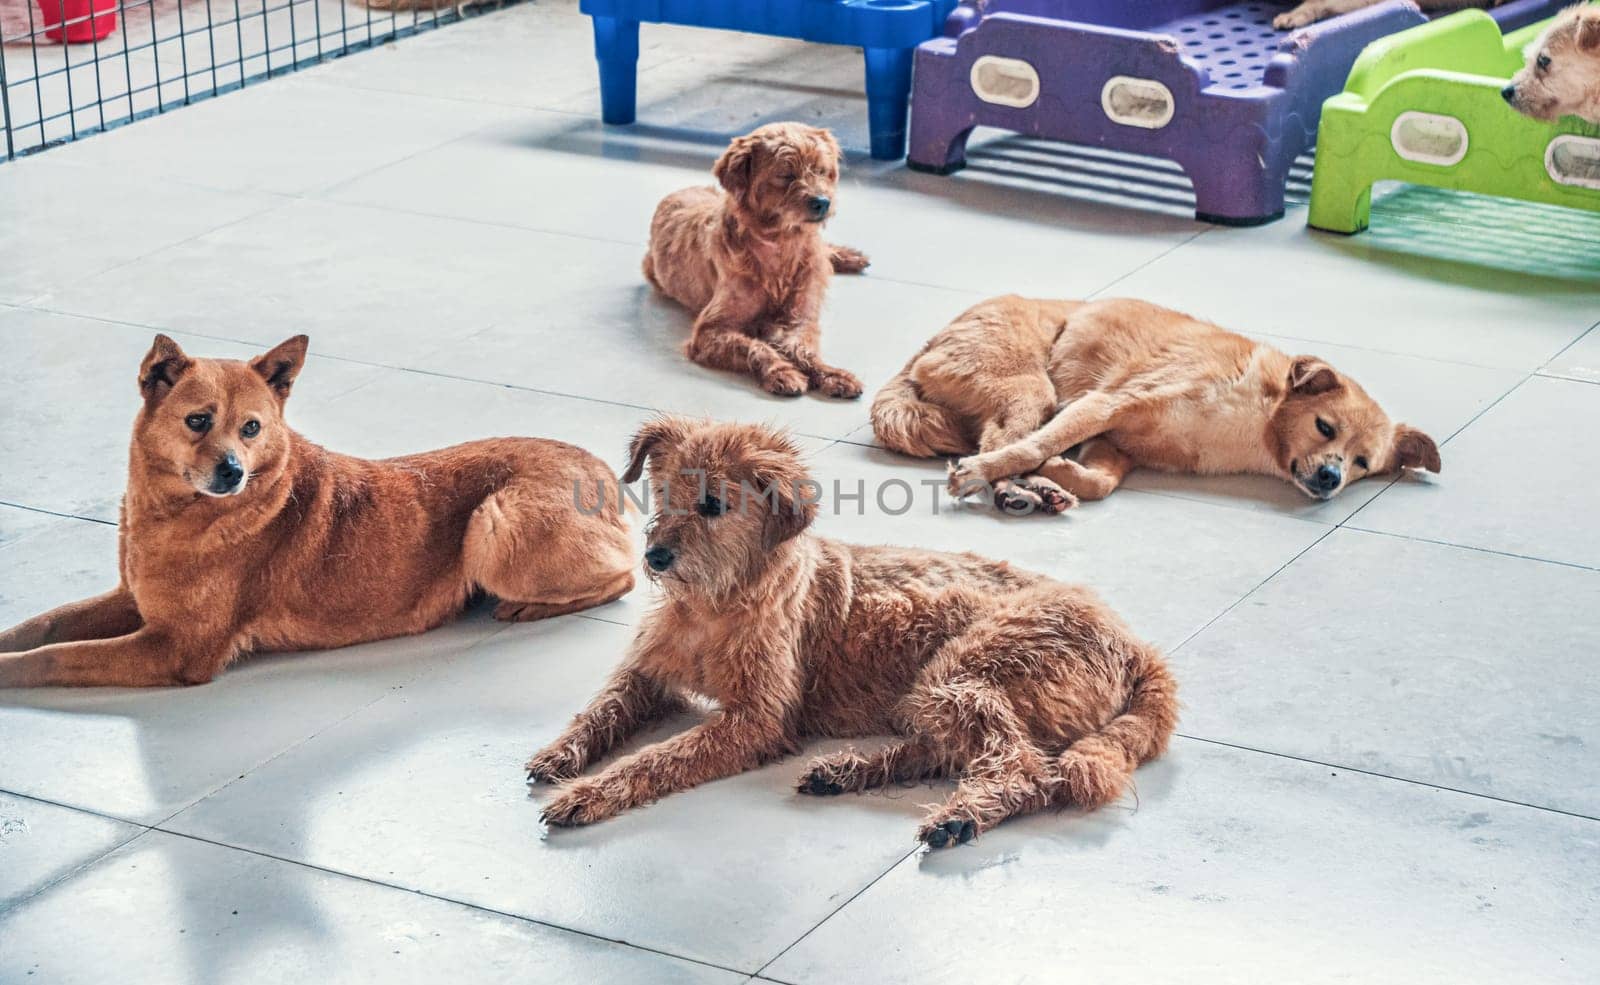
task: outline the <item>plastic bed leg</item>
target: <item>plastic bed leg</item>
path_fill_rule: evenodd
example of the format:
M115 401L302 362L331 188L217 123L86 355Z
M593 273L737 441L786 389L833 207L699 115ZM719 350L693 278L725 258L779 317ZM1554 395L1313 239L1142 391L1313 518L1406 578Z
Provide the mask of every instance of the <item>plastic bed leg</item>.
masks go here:
M1246 180L1246 176L1260 173L1262 162L1253 151L1234 160L1217 148L1211 148L1211 157L1201 162L1179 160L1194 186L1196 198L1196 217L1199 221L1228 226L1256 226L1276 221L1284 216L1284 193L1289 161L1267 161L1270 172L1265 181Z
M609 124L632 124L636 117L636 93L639 22L610 17L592 16L596 56L599 66L603 122Z
M905 155L907 107L910 90L914 48L865 48L866 85L869 107L869 123L872 158L880 160L897 160Z

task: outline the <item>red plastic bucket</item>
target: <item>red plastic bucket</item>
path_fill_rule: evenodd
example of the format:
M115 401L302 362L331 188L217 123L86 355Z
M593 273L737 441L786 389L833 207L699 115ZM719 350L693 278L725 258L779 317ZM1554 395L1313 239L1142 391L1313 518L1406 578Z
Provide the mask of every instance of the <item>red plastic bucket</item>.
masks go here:
M46 37L53 41L78 43L103 40L115 28L118 0L36 0L46 32Z

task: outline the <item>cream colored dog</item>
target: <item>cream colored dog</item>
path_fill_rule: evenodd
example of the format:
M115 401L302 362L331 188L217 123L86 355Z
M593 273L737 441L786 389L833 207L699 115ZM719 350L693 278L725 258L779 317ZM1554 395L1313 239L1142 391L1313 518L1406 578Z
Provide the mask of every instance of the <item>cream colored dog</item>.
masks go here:
M1566 115L1573 115L1592 123L1600 123L1600 6L1583 4L1566 9L1526 50L1527 63L1502 90L1502 95L1514 110L1536 119L1552 121Z

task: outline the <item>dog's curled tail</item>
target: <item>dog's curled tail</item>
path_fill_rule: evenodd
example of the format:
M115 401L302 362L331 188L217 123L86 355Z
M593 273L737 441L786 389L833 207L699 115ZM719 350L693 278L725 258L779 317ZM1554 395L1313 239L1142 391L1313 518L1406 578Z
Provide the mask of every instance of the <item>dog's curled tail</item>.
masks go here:
M1102 728L1075 741L1058 759L1057 764L1064 788L1062 800L1071 805L1091 809L1114 802L1122 795L1136 767L1164 753L1176 725L1179 710L1175 682L1156 648L1141 644L1135 659L1134 674L1125 710Z
M886 384L876 395L871 410L871 419L875 435L886 448L905 454L923 458L967 454L973 451L972 443L965 438L958 419L949 410L923 399L911 377L909 365Z

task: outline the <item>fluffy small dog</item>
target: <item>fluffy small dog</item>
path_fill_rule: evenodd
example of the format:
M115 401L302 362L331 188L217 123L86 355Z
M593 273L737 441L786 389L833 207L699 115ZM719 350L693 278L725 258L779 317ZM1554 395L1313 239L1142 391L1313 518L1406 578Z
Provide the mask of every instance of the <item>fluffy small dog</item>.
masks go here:
M301 335L248 362L190 358L167 336L158 335L138 372L143 405L135 421L119 531L119 585L105 595L65 605L0 634L0 686L77 685L157 686L208 682L241 652L326 648L421 632L452 619L478 590L498 596L497 619L528 620L575 611L618 598L633 586L631 537L619 503L578 503L576 488L603 488L616 482L607 465L583 450L563 443L529 438L498 438L377 462L339 455L312 444L286 425L283 411L308 349Z
M799 780L798 791L819 796L950 775L960 782L950 799L926 815L917 836L934 848L964 842L1011 816L1053 806L1100 807L1120 797L1137 765L1162 753L1177 720L1175 685L1157 648L1139 640L1091 591L977 556L835 542L806 532L816 510L812 483L792 443L766 427L662 419L648 424L635 437L625 481L635 480L648 459L655 512L645 564L665 596L642 626L620 670L559 737L527 763L529 780L568 781L543 810L549 825L582 825L798 751L803 738L898 733L900 740L869 756L850 751L815 759ZM593 778L572 779L629 735L682 706L689 694L713 699L720 708L708 722L619 760Z
M1536 119L1552 121L1571 114L1591 123L1600 124L1600 6L1584 3L1564 10L1527 50L1527 63L1502 90L1502 96L1514 110Z
M820 309L833 272L859 272L869 264L864 253L824 242L820 229L834 209L840 150L830 131L796 123L766 125L732 141L712 170L721 187L694 187L668 195L655 210L643 273L653 286L697 314L686 352L691 360L706 367L752 374L769 393L791 397L816 389L829 396L854 399L862 394L861 382L851 373L825 364L818 355Z
M1051 301L1005 296L975 305L935 336L875 398L871 417L878 440L892 450L915 456L968 455L951 467L951 490L959 495L982 488L992 491L997 505L1009 512L1060 512L1081 500L1110 495L1128 472L1139 466L1189 473L1256 473L1283 477L1312 498L1326 500L1360 477L1412 468L1440 469L1438 449L1426 433L1392 421L1357 384L1314 356L1294 356L1177 312L1136 300Z
M1293 29L1321 20L1351 12L1377 4L1382 0L1305 0L1298 5L1274 18L1273 27L1284 30ZM1416 0L1417 5L1424 12L1435 13L1475 7L1488 8L1500 5L1505 0Z

